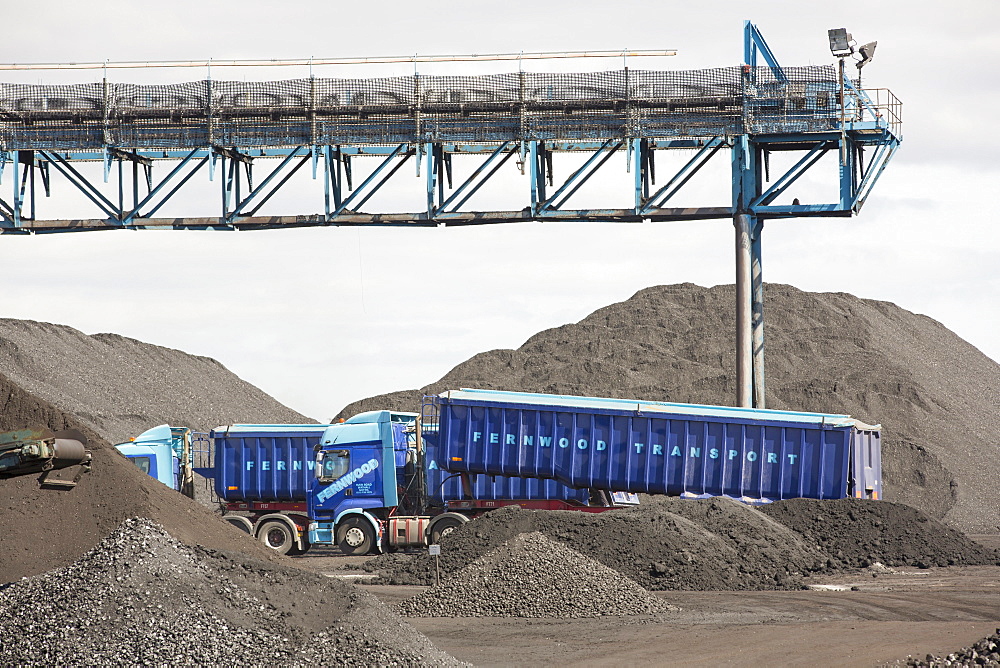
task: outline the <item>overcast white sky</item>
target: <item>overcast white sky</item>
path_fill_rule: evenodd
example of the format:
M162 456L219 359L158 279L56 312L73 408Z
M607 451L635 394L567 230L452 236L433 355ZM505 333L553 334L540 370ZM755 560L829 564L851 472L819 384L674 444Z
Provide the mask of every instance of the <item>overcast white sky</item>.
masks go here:
M628 62L633 68L692 69L740 64L743 19L756 22L783 66L831 63L825 30L844 26L861 42L879 40L875 61L865 70L866 86L888 87L903 100L904 142L859 217L768 222L763 244L765 281L888 301L937 319L994 359L1000 359L1000 235L995 205L1000 196L1000 136L994 127L1000 104L1000 4L981 0L929 3L907 1L848 3L738 2L511 0L504 2L268 2L60 0L7 6L0 62L24 62L297 58L341 56L617 49L679 49L675 58ZM705 286L734 282L733 229L730 220L636 225L538 224L419 230L337 228L233 233L150 231L0 237L5 283L0 316L66 324L88 333L109 331L216 359L289 406L318 419L327 420L348 402L371 394L426 385L478 351L518 346L535 331L573 321L648 286L689 281ZM262 213L310 213L322 210L322 188L305 176ZM369 210L420 211L422 182L404 167L391 194L371 200ZM729 205L726 159L692 185L687 204ZM623 155L617 169L581 195L580 205L627 202L630 196ZM201 183L163 215L218 215L218 184ZM90 217L94 214L67 184L57 182L39 217ZM204 71L117 70L108 78L131 82L201 80ZM0 72L0 80L38 82L91 81L100 72L53 74ZM413 67L317 68L317 76L354 77L412 73ZM570 64L525 63L533 71L619 69L621 61L589 60ZM297 78L309 72L272 68L261 73L213 68L213 78ZM527 182L512 170L501 193L520 208L527 204ZM467 65L420 65L421 74L478 73L484 67ZM503 198L489 193L479 203L488 209ZM0 196L10 198L10 177L5 174Z

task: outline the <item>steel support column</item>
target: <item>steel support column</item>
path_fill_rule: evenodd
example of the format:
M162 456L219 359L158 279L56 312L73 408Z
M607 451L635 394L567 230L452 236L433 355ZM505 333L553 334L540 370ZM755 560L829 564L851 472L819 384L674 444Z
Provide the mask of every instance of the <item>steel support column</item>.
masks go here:
M736 330L737 404L741 407L753 407L753 385L752 378L753 372L752 337L752 247L751 235L753 223L751 216L744 214L734 215L736 262Z
M764 376L764 328L763 305L763 287L761 249L761 242L763 226L763 221L751 217L751 292L752 361L753 407L762 409L766 407L766 392Z
M760 150L747 135L741 135L734 140L732 154L733 206L736 248L736 326L737 406L763 408L764 403L763 328L763 289L761 265L761 225L751 206L760 194L762 180Z

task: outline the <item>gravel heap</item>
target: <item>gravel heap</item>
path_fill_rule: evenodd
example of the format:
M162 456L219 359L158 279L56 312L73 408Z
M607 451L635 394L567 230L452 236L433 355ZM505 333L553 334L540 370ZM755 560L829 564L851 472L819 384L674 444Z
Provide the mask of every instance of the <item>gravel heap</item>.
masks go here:
M97 334L90 336L66 326L22 320L0 319L0 372L21 389L73 416L112 443L122 442L155 425L166 423L207 431L219 425L237 423L311 423L315 421L290 409L229 371L216 360L142 342L114 334Z
M883 426L884 497L919 509L967 533L1000 533L1000 496L995 493L1000 474L1000 366L936 321L888 303L861 299L844 293L808 293L786 285L765 285L767 406L771 408L848 414ZM626 301L601 308L579 322L540 332L517 349L482 352L452 369L441 380L416 390L401 391L357 401L340 411L341 418L370 409L418 410L423 395L461 387L731 405L736 395L734 329L735 287L729 284L706 289L689 283L645 288Z
M442 539L441 571L454 573L520 533L536 531L615 570L650 590L764 590L801 588L808 574L869 567L876 562L888 566L1000 565L1000 553L975 542L959 532L907 506L889 502L852 499L825 501L798 499L753 507L728 499L686 499L648 496L639 508L606 511L598 514L560 511L530 511L508 506L475 519ZM390 584L431 584L435 562L427 555L386 554L367 562L362 568L379 574L379 581Z
M82 476L77 486L71 489L42 488L35 475L20 476L0 481L0 584L72 564L118 528L129 517L147 517L163 526L172 536L189 545L198 544L217 549L245 552L263 560L281 560L275 553L220 518L215 512L177 493L145 474L77 418L32 395L0 374L0 432L37 424L56 430L69 428L82 430L88 438L93 457L92 471ZM58 477L73 477L76 467L58 473Z
M971 646L950 654L944 657L940 657L929 654L923 659L908 658L905 665L922 668L978 668L982 667L991 668L1000 667L1000 627L994 634L983 639Z
M636 583L610 568L536 532L519 535L453 573L438 585L399 604L397 608L403 616L452 617L546 617L571 618L649 614L678 609L659 600Z
M0 593L0 665L89 665L112 666L199 664L261 666L326 664L357 666L415 665L460 665L433 647L427 639L387 611L376 599L348 585L319 575L256 561L241 555L187 547L148 519L130 519L77 562L69 566L7 585Z
M655 503L632 509L612 510L596 514L577 512L523 510L513 505L481 516L441 539L440 565L444 573L455 572L521 533L535 531L613 569L649 590L764 590L801 588L803 575L830 567L828 556L808 544L801 536L752 508L728 499L689 500L664 499L664 504ZM434 559L424 554L411 555L385 554L366 563L363 568L380 574L380 581L392 584L430 584L433 579ZM691 518L672 512L671 502L677 503Z
M846 498L838 500L820 501L809 499L791 499L761 506L760 511L794 530L821 548L846 567L865 568L877 562L890 566L916 566L921 568L956 565L1000 565L1000 553L970 539L963 534L925 515L916 509L897 503Z

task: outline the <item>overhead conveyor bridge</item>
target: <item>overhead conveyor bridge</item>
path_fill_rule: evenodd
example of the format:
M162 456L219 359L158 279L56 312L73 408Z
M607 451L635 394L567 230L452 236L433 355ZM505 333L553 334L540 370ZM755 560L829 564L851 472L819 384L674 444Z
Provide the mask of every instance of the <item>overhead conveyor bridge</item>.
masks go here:
M476 76L404 76L364 79L309 78L260 82L206 80L164 85L101 82L69 85L0 84L0 234L140 228L249 229L334 225L432 226L548 220L647 221L728 218L747 208L757 217L848 216L859 208L900 140L899 102L886 91L863 91L831 66L783 67L756 64L756 51L743 66L689 71L625 70L574 74L513 73ZM616 154L624 154L634 188L634 205L628 208L578 209L568 200ZM723 148L733 154L734 198L714 206L679 207L671 200ZM840 151L840 197L834 202L777 206L772 202L823 155ZM409 161L426 184L426 199L405 212L367 212L365 205ZM187 193L184 187L199 170L220 181L221 210L183 219L156 217L164 204ZM318 184L314 213L303 215L260 215L261 209L304 167ZM525 175L523 199L513 211L477 211L475 195L495 183L494 175L510 161ZM43 217L41 195L49 196L58 178L81 191L94 207L76 219L52 220ZM797 150L805 157L766 189L760 174L765 154ZM695 150L682 168L657 179L657 154L673 149ZM553 179L553 155L564 152L587 153L582 165L561 182ZM103 163L103 181L80 166L81 161ZM473 156L459 166L472 169L461 173L452 160L457 155Z

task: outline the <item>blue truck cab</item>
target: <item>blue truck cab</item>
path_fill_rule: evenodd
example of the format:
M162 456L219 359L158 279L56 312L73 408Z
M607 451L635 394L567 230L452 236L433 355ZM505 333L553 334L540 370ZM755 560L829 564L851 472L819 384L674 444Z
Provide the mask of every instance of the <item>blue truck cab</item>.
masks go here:
M408 436L409 428L416 420L416 414L387 411L374 411L357 415L343 423L331 425L325 430L316 449L315 483L308 499L309 518L309 542L315 544L339 544L351 553L362 554L381 547L385 509L400 506L400 486L408 458L412 460L411 442Z
M116 449L144 472L175 490L181 490L181 463L184 456L185 440L190 438L190 430L182 427L173 427L165 424L151 428L130 441L115 445Z

